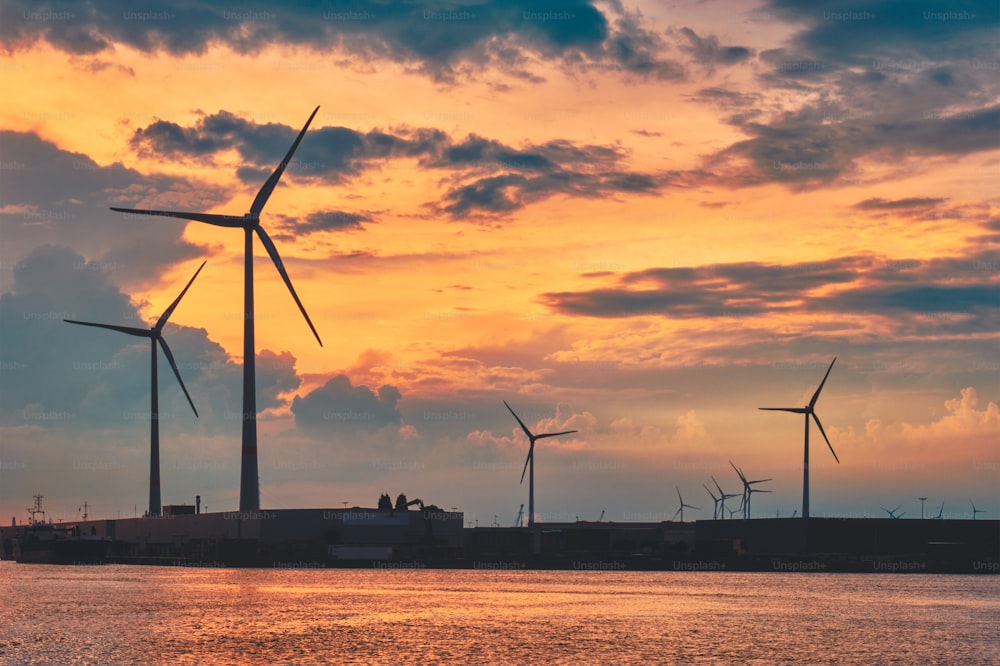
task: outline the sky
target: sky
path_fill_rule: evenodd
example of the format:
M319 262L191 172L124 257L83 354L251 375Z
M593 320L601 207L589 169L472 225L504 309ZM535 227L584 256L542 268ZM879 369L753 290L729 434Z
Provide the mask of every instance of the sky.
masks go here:
M8 1L0 8L0 516L21 521L37 493L54 518L130 516L145 509L148 493L150 352L147 340L63 323L67 319L150 327L207 261L163 331L199 415L195 417L162 355L159 360L160 456L163 502L231 512L239 506L243 236L235 231L181 220L116 214L110 206L242 214L316 106L320 109L260 218L324 344L320 347L259 241L254 244L261 506L267 508L374 506L383 492L463 511L471 525L512 524L529 491L520 481L528 446L504 399L534 431L579 430L535 445L536 520L670 520L683 494L686 519L711 519L713 478L730 494L741 490L730 461L770 491L753 497L753 516L791 516L802 502L803 417L757 407L803 407L837 358L815 407L839 464L813 425L811 435L811 515L885 517L885 508L943 517L1000 517L1000 48L997 3L928 1L530 2L158 2L136 11L128 3Z

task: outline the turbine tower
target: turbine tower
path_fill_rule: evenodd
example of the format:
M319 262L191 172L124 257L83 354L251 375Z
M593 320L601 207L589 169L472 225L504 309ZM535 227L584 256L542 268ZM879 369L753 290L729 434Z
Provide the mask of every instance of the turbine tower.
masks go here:
M112 207L115 211L134 214L171 217L201 222L217 226L243 229L244 236L244 318L242 440L240 498L240 511L257 511L260 506L257 448L255 372L253 263L253 237L256 233L321 347L323 345L318 334L294 289L275 245L261 224L260 215L319 108L316 107L281 162L259 190L248 212L241 216L203 213L132 209Z
M683 499L679 490L679 487L675 486L678 496L680 504L678 511L674 514L671 520L678 517L678 513L680 516L680 522L684 522L683 519L683 510L685 507L697 510L700 510L700 508L695 506L686 504Z
M534 462L533 453L536 440L545 438L558 436L577 432L577 430L564 431L555 433L547 433L535 435L529 430L508 404L504 401L505 405L517 421L529 440L529 452L528 452L520 483L523 483L525 474L530 468L529 479L529 496L528 519L528 527L534 526L534 485L533 474Z
M63 320L69 323L118 331L130 335L149 338L151 345L151 399L149 501L148 516L158 516L161 512L161 495L159 453L158 402L157 343L161 347L196 417L198 413L184 384L171 351L162 335L162 331L170 316L206 263L204 261L179 295L162 314L152 328L147 329L71 320Z
M804 458L802 518L809 518L809 444L810 416L813 418L836 461L839 465L839 459L828 439L821 423L814 411L815 404L836 360L835 356L823 379L807 405L800 408L758 408L767 411L783 411L800 414L804 414L805 421L804 440Z

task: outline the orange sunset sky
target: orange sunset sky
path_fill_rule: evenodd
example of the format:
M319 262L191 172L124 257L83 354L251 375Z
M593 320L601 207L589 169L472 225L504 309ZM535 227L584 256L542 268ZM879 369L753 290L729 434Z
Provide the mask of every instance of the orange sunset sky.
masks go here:
M382 491L460 509L471 522L511 524L528 492L519 480L528 443L501 402L506 399L533 429L579 429L576 435L540 441L535 452L537 519L669 520L677 508L676 485L699 518L711 518L710 478L737 492L731 460L773 492L755 498L754 515L789 515L801 506L802 428L800 417L756 408L804 406L837 356L816 408L841 464L812 428L812 515L885 516L880 506L934 514L971 518L970 499L994 520L1000 512L1000 196L1000 61L996 2L663 2L277 3L162 2L136 11L106 2L14 2L0 8L0 517L22 519L34 493L42 493L54 518L75 518L85 500L95 516L131 515L146 506L149 448L149 347L145 340L63 323L63 318L151 327L203 262L208 261L164 331L200 417L195 418L162 356L159 363L162 502L192 504L197 493L210 511L236 509L239 487L243 237L239 232L175 219L123 216L109 206L243 214L314 108L321 107L261 217L324 344L319 347L260 243L255 244L258 419L262 508L373 506Z

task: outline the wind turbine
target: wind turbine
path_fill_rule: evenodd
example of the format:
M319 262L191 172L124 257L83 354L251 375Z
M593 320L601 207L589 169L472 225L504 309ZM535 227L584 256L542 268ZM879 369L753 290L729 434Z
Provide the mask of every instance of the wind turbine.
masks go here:
M680 522L684 522L683 519L683 510L685 507L691 509L700 510L700 508L695 506L686 504L680 494L679 487L675 486L678 496L680 503L679 509L674 515L671 520L675 518L680 514Z
M703 486L713 500L714 504L713 515L713 520L717 520L719 517L719 504L722 498L720 497L716 497L712 492L707 486L703 484Z
M895 512L901 508L901 505L891 510L884 508L886 507L881 507L883 511L887 512L890 519L897 519L906 514L904 513L898 515L897 516Z
M515 520L514 525L516 527L521 527L523 524L524 503L520 505L519 511Z
M725 500L741 496L738 494L728 494L723 491L718 483L714 478L714 476L709 477L712 479L715 486L720 494L720 512L719 510L720 517L724 519L725 515Z
M804 462L802 518L809 518L809 432L810 428L809 417L813 418L836 461L839 465L839 459L828 439L821 423L814 411L815 404L836 360L835 356L823 379L807 405L800 408L758 408L767 411L784 411L793 413L804 414L805 421L804 440Z
M748 481L741 469L737 468L730 460L730 463L739 476L744 487L744 491L741 506L743 509L745 520L750 518L750 502L752 493L757 492L772 492L769 490L759 490L751 487L755 484L773 480L769 478L760 480Z
M151 398L150 443L149 516L158 516L161 512L161 495L159 461L158 394L157 355L157 343L161 347L196 417L198 413L184 384L171 351L162 335L162 330L173 312L206 263L204 261L178 296L163 313L152 328L146 329L65 319L69 323L118 331L130 335L149 338L151 345Z
M201 222L217 226L242 229L244 233L244 314L243 389L240 512L260 510L260 500L257 451L255 368L253 267L253 237L256 233L317 340L322 347L319 335L295 291L274 243L261 225L260 215L315 115L319 111L316 107L283 159L258 192L248 212L241 216L204 213L133 209L112 207L115 211L134 214L171 217Z
M533 472L534 462L533 453L536 440L551 437L574 433L578 430L565 431L553 433L547 433L535 435L525 425L508 404L504 401L505 405L517 421L529 440L529 452L528 452L520 483L523 483L525 474L530 468L529 481L529 494L528 527L534 526L534 489Z
M973 520L975 520L978 513L982 513L986 512L985 510L981 510L977 509L971 499L970 500L970 505L972 506L973 514Z

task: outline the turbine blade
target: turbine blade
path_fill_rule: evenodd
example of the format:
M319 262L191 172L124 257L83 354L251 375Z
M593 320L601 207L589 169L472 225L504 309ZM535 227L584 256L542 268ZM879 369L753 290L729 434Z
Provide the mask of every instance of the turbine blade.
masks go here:
M167 359L169 364L175 375L196 417L198 417L197 411L183 381L180 374L173 356L168 345L162 337L158 337L157 339Z
M522 473L520 483L523 483L526 471L527 471L529 462L532 459L533 453L534 442L532 442L529 448L529 450Z
M204 266L208 262L204 261L203 262L189 281L182 291L161 316L154 327L158 331L162 329L165 324L174 310Z
M308 119L282 161L263 185L256 196L251 206L250 212L254 215L259 215L277 184L319 108L318 105Z
M804 408L758 408L759 410L770 411L781 411L795 413L806 413L808 410Z
M241 228L244 227L246 221L244 217L240 216L186 212L122 208L118 207L109 208L114 211L152 216L161 216L170 217L202 222L217 226Z
M64 319L65 322L79 325L102 328L116 331L139 337L152 337L152 332L148 329L142 329L138 328L114 325L88 322L74 320Z
M813 411L812 416L820 430L821 433L835 459L839 463L839 458L835 452L833 448L817 415Z
M579 432L576 430L569 430L571 431L566 431L554 433L547 433L534 436L536 440L538 439L557 436Z
M505 405L517 421L524 432L529 439L533 444L535 437L521 420L516 414L506 401L503 401Z
M679 487L675 485L675 487L678 497L679 501L683 506L683 500L680 493L679 488Z
M678 509L675 513L671 519L672 521L677 518L677 516L681 513L682 509Z
M299 309L320 345L322 348L322 342L311 320L299 298L283 265L282 261L274 244L262 227L258 225L255 229L265 248L286 285Z
M809 409L812 410L829 375L836 360L835 356L816 391L813 395L809 403Z

